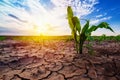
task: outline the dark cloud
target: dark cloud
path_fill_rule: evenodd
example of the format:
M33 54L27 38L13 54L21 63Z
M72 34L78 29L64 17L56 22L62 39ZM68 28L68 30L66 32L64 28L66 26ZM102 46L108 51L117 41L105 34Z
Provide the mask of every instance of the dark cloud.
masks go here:
M26 23L28 21L22 20L16 16L12 14L9 14L7 15L13 18L18 20L18 21Z
M11 28L1 27L0 28L0 34L3 33L7 33L5 32L10 33L14 33L19 31L16 30Z
M8 28L2 27L0 27L0 33L2 33L8 31Z

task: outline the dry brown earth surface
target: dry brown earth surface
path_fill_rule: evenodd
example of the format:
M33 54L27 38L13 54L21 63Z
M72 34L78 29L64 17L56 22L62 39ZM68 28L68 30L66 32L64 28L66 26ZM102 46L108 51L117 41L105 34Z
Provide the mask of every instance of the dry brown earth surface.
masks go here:
M84 53L84 55L77 55L74 47L74 43L71 41L66 42L62 40L57 40L45 41L44 43L34 42L27 42L11 40L3 40L5 41L0 41L0 80L120 80L120 42L108 41L102 43L94 42L93 45L94 53L97 54L93 56L87 55L88 51L85 47L83 51Z

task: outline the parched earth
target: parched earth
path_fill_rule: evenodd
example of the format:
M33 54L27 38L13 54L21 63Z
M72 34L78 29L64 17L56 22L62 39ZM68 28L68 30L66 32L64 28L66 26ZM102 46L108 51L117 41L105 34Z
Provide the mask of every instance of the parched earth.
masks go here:
M66 42L62 40L53 40L41 42L27 42L11 40L3 40L5 41L0 41L0 80L120 80L120 42L108 41L102 43L96 42L93 43L94 56L87 54L88 52L87 48L84 47L83 53L85 54L81 55L76 54L76 52L74 46L74 42L70 41ZM86 44L88 43L87 41Z

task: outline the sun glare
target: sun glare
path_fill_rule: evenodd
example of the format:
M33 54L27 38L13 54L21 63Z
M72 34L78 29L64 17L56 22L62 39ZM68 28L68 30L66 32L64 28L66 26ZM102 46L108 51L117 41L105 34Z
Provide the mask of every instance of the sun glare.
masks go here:
M41 22L34 24L34 28L36 35L48 35L49 29L48 30L49 25L48 27L47 23L42 23L44 22L40 23Z
M38 27L37 31L36 31L38 35L45 35L47 31L45 28L47 26L41 26L43 27Z
M38 35L47 35L48 31L47 29L48 25L47 27L48 21L46 19L42 18L39 18L39 17L35 19L33 24L34 30L37 36Z
M49 14L44 14L46 15L37 15L31 18L31 24L33 27L33 29L35 33L35 35L48 35L46 36L50 35L51 32L54 31L53 26L52 28L54 22L54 26L56 22L59 23L56 21L55 23L55 20L53 20L57 18L53 17Z

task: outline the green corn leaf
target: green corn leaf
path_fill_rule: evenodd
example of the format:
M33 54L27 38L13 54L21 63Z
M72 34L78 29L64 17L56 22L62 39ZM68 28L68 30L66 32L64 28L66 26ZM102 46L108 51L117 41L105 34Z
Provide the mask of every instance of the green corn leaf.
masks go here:
M71 30L71 33L75 40L77 39L75 39L77 34L76 32L76 28L75 30L74 25L71 18L68 18L69 26Z
M88 29L88 32L91 32L96 30L97 26L93 25Z
M93 25L86 31L86 35L88 36L92 35L90 34L97 29L97 26Z
M104 28L108 29L113 32L114 32L112 28L108 26L110 25L109 24L105 22L102 22L96 27L100 28Z
M72 19L73 23L76 28L76 29L79 33L80 35L81 26L80 21L78 17L74 16Z
M85 34L86 30L87 31L89 27L89 21L88 19L82 30L81 34Z
M71 33L74 37L75 32L74 29L74 25L72 20L73 16L73 12L71 6L68 6L67 9L67 17L70 29L71 29Z
M72 19L73 15L73 12L71 6L68 6L67 9L67 14L69 19L71 17Z
M109 24L105 22L101 22L100 24L96 26L94 25L93 25L89 28L87 32L89 32L91 35L91 32L97 30L99 28L103 28L108 29L113 32L114 32L112 28L108 26L110 25Z
M87 39L91 41L94 41L94 38L92 36L88 36Z
M68 18L68 21L70 29L73 31L74 27L74 25L72 21L72 18Z
M89 35L89 33L87 31L89 27L89 20L87 20L87 21L83 28L81 33L80 40L82 40L83 44L84 42Z

